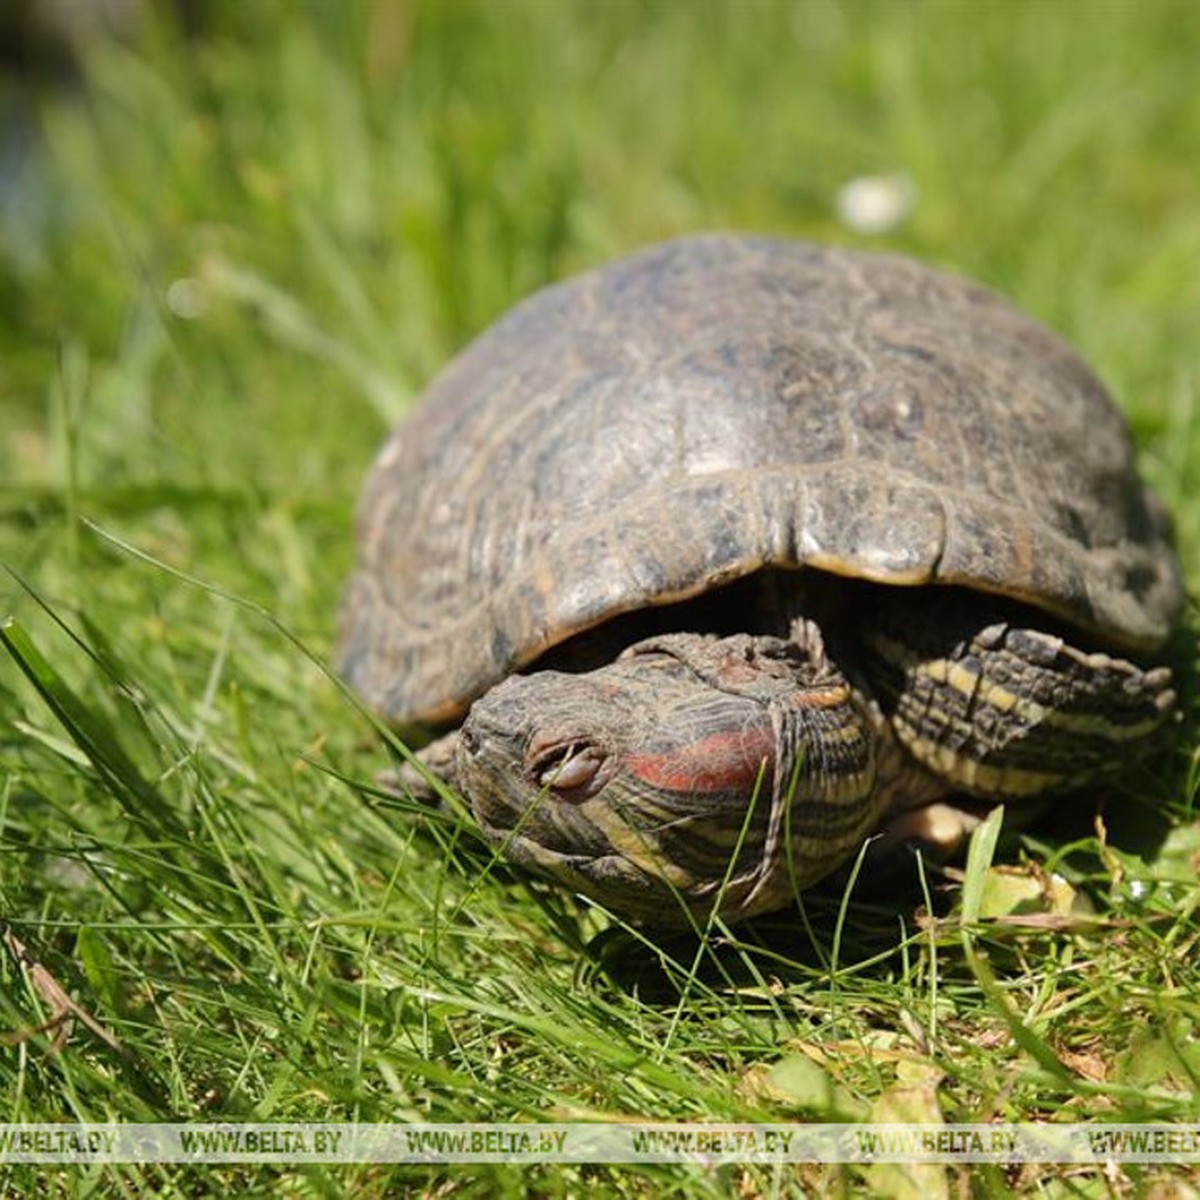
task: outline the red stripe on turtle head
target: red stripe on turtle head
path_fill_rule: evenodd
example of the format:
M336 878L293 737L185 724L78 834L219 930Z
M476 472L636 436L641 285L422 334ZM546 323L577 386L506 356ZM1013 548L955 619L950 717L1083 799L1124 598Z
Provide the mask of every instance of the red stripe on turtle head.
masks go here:
M774 732L769 725L711 734L666 750L629 753L624 758L624 767L631 774L657 790L693 794L743 790L748 794L752 792L762 772L764 784L769 784L775 761L776 741Z

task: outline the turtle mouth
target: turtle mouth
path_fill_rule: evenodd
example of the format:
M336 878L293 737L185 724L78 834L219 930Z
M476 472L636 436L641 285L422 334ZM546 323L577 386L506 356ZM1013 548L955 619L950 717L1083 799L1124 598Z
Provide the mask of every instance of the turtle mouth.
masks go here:
M497 815L506 809L514 810L513 821L528 807L531 796L548 808L581 804L601 794L617 772L619 738L604 726L614 715L610 700L585 678L553 671L530 676L512 676L475 702L462 726L459 742L459 769L463 780L474 780L476 786L466 788L475 804L481 801Z
M523 841L543 844L560 852L588 858L608 849L585 811L595 804L616 773L616 755L594 733L581 733L581 721L556 719L552 730L543 729L545 710L559 711L562 698L552 679L515 676L505 682L474 704L461 729L455 766L458 784L470 801L476 820L489 836L516 844Z

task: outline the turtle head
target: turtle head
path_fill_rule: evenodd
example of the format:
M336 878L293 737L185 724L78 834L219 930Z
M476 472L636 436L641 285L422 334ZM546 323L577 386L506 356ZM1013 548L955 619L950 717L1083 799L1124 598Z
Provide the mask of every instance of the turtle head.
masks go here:
M675 634L636 644L608 666L579 675L547 671L509 678L475 703L460 733L453 774L484 833L505 857L557 879L634 921L659 925L684 924L716 907L732 920L781 905L789 892L837 865L828 853L817 854L818 871L804 849L827 831L840 839L847 819L858 829L866 818L872 781L871 745L853 709L848 684L813 650L774 638ZM830 786L841 798L856 790L858 801L832 812ZM834 758L819 735L834 733Z

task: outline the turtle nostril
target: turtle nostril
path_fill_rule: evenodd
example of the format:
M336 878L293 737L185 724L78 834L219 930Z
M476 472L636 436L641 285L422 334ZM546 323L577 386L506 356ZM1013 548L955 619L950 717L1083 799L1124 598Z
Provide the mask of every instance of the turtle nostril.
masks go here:
M461 729L459 735L460 744L463 750L468 753L474 755L479 749L479 740L478 736L469 725L464 725Z

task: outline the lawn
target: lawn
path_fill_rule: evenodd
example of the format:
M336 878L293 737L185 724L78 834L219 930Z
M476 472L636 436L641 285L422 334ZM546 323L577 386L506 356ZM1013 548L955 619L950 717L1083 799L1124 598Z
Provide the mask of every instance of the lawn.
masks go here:
M1130 416L1144 474L1171 507L1188 584L1200 585L1200 422L1195 328L1200 308L1200 9L1185 4L797 4L521 1L240 4L150 6L122 37L87 39L73 76L8 76L0 93L0 618L11 618L0 646L0 1085L10 1119L28 1121L946 1120L1200 1121L1200 824L1195 612L1168 650L1183 700L1176 737L1161 757L1093 797L1102 812L1001 841L990 873L982 844L966 878L931 879L929 902L843 904L839 894L697 943L638 937L586 902L500 866L458 819L380 794L372 782L388 758L377 728L328 671L359 485L384 436L447 357L531 289L664 236L712 228L756 229L912 254L981 279L1062 332L1095 364ZM2 1187L72 1195L284 1190L291 1194L582 1195L1145 1194L1200 1175L1177 1167L536 1167L9 1168ZM839 218L836 197L848 180L881 173L905 178L912 212L884 234L857 233ZM56 983L87 1016L51 1026Z

